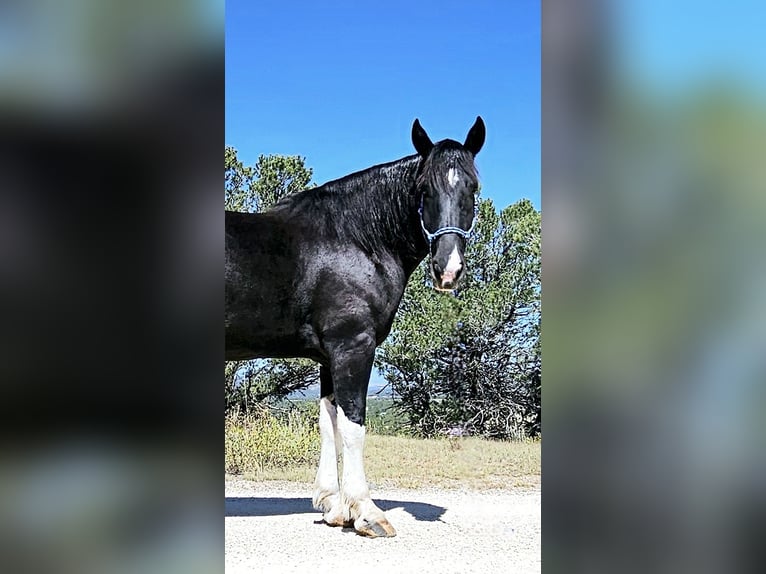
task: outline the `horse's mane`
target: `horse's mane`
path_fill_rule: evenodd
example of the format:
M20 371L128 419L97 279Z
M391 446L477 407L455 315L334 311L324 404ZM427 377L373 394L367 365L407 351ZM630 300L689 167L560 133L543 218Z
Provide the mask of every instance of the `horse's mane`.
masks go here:
M451 140L445 140L436 144L433 153L424 161L416 154L365 169L315 187L287 196L274 206L273 211L314 222L321 233L326 236L349 240L371 255L377 253L386 246L396 246L414 254L423 249L424 241L419 233L412 233L401 224L414 216L420 200L418 190L421 184L443 186L448 168L457 165L469 174L477 175L472 156L458 143Z
M403 217L407 217L415 200L417 172L421 162L419 156L413 155L391 162L374 166L313 188L287 196L274 206L273 211L289 214L290 218L304 218L312 222L324 236L350 240L369 254L377 253L386 245L400 245L416 252L417 247L407 233L403 233L401 222Z

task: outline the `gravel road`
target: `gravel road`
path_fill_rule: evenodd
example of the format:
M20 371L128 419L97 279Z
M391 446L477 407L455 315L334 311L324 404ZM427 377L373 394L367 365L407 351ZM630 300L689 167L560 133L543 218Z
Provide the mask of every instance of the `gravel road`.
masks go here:
M227 574L243 572L286 572L343 574L347 572L414 573L540 573L541 497L539 488L483 491L429 489L409 490L371 487L373 499L385 513L399 534L393 539L369 539L356 535L352 529L332 528L321 522L321 514L311 508L311 485L230 479L226 481L225 562Z

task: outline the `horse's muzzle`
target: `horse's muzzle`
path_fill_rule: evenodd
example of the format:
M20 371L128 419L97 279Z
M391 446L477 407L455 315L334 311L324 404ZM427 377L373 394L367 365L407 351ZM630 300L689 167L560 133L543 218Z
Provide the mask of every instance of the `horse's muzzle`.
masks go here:
M462 262L457 265L449 265L443 271L436 261L433 261L431 267L431 272L434 283L434 289L441 291L451 291L455 289L462 274L463 267Z

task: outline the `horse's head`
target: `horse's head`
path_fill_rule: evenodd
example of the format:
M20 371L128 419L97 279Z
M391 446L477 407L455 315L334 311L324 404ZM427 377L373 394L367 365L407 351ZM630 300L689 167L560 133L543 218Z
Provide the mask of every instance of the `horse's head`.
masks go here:
M482 118L478 116L463 144L453 140L443 140L434 145L416 118L412 130L412 142L419 155L424 159L418 180L419 210L421 227L430 249L430 268L436 290L448 291L455 289L465 267L464 258L464 249L475 220L475 199L479 184L473 158L482 148L485 138L485 127Z

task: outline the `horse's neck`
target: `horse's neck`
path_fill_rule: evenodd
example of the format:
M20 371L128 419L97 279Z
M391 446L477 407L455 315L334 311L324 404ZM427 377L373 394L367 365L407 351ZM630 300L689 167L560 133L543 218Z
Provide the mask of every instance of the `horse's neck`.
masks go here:
M391 204L396 211L391 219L396 219L402 232L399 244L387 246L398 255L407 279L408 279L429 251L422 233L416 208L419 204L419 199L415 190L420 161L415 159L407 158L399 167L402 171L399 178L393 179L391 185L400 188L393 193L402 193L402 188L406 189L408 201L401 203L395 202Z
M418 156L410 156L388 164L380 165L322 186L328 198L334 194L367 194L363 201L345 201L343 209L353 211L354 224L348 234L355 239L365 248L375 252L385 252L400 263L407 279L429 251L420 226L417 210L419 199L415 190L420 164ZM318 190L307 190L294 199L284 201L283 206L297 206L302 217L306 217L305 201ZM329 225L343 226L341 211L337 209ZM378 210L369 209L373 204Z

